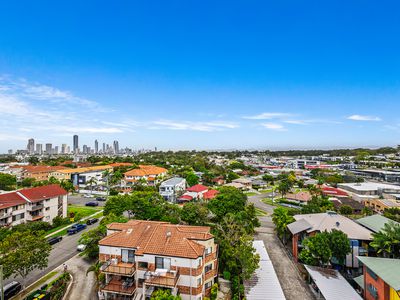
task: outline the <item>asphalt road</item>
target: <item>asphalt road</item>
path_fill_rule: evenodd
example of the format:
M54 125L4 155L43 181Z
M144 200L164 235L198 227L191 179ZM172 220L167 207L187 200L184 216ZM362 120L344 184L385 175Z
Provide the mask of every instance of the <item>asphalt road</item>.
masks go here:
M82 196L84 195L69 195L68 198L68 204L82 206L86 206L84 205L88 202L96 202L100 205L98 206L103 206L105 205L105 201L96 201L96 197L98 197L99 196L95 196L92 198L86 198ZM102 195L101 197L103 197Z
M62 241L53 245L50 254L48 261L48 267L42 270L37 269L33 271L24 279L20 277L12 278L5 280L5 284L15 280L20 282L26 287L33 283L60 265L64 263L78 253L76 249L80 237L82 233L96 227L98 225L90 225L84 230L76 234L69 236L64 236Z
M272 220L271 216L275 207L262 202L262 199L270 197L270 195L268 194L260 194L252 196L248 196L248 200L249 202L254 204L255 207L260 209L268 213L268 215L266 216L260 216L259 218L261 225L262 226L256 229L259 231L268 232L272 233L275 227L272 221Z

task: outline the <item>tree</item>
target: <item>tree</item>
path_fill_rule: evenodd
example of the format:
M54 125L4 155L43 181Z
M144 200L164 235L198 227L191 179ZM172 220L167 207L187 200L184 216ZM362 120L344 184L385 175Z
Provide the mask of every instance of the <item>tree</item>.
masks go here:
M373 210L369 207L365 206L362 210L362 214L366 216L369 216L373 214Z
M287 225L295 221L293 217L289 213L288 209L283 207L279 207L275 209L272 215L272 220L276 227L277 232L279 237L284 239L283 240L285 244L286 243L286 239Z
M185 204L182 209L180 215L182 220L189 224L190 225L195 225L200 226L205 225L207 224L208 216L209 212L207 208L204 204L196 202L190 202L186 204Z
M347 205L342 205L339 209L340 214L345 215L351 215L353 212L353 208L351 206Z
M28 162L33 165L37 165L39 162L39 158L35 156L31 156L30 158L29 156Z
M20 183L22 187L32 187L33 183L37 180L34 178L25 178L20 182L22 183Z
M292 186L289 180L282 180L279 184L277 188L278 192L280 193L282 197L280 198L284 198L287 193L291 190Z
M329 246L330 242L329 240L329 236L327 232L322 232L307 238L303 240L303 247L304 247L299 256L300 260L306 264L324 266L328 264L332 256L332 252Z
M400 224L396 223L392 221L388 221L384 226L382 230L376 233L373 233L373 241L369 244L376 249L378 254L384 257L400 258Z
M350 242L347 235L343 232L339 230L333 229L332 231L328 233L329 243L329 247L332 253L332 256L337 259L338 264L343 265L344 265L346 257L346 255L350 253L351 249Z
M304 214L318 213L325 212L328 210L333 210L334 207L332 202L330 201L328 197L324 196L313 196L311 200L306 205L302 207L301 213Z
M159 289L161 290L157 290L151 294L151 300L181 300L181 298L180 296L176 296L172 295L170 290L163 290Z
M5 239L0 242L0 264L2 264L4 268L4 277L8 278L14 274L14 278L18 275L25 279L30 272L37 268L42 269L46 268L48 263L48 259L51 249L51 247L46 240L41 232L23 231L25 232L14 232L6 237Z
M75 189L73 183L69 180L62 180L60 183L60 185L62 188L68 192L72 192L76 190Z
M274 185L274 182L275 180L273 176L269 174L264 174L266 175L263 175L262 179L268 183L272 185Z
M186 181L189 186L191 186L195 185L199 183L199 179L197 175L192 172L189 172L186 176Z
M16 184L16 176L10 175L11 174L0 173L0 190L7 190L5 191L13 190Z
M215 221L221 220L226 214L231 213L236 213L244 210L247 202L247 197L244 193L237 189L233 187L221 187L216 197L208 202L208 207L215 216Z
M226 178L227 182L231 182L236 179L240 178L240 176L234 172L230 171L232 172L229 172L226 176Z

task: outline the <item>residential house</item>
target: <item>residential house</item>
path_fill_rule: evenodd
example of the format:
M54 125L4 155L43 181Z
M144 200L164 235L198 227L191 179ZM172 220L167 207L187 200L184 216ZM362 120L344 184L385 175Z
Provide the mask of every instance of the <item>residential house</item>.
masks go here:
M67 216L67 192L57 184L51 185L19 190L14 192L6 193L0 195L0 226L12 226L31 221L40 221L52 222L56 216L65 217Z
M360 214L362 211L364 207L365 206L361 203L352 199L353 198L347 197L330 197L329 199L333 204L336 210L337 210L341 209L339 208L345 205L350 206L353 210L353 214Z
M172 178L162 182L159 187L159 192L162 197L167 201L174 203L176 202L177 198L181 195L182 195L186 188L186 179L178 177L173 177L175 178Z
M200 201L203 200L209 200L214 198L218 192L218 191L211 189L208 187L201 184L198 184L191 187L187 188L185 193L178 198L177 201L179 203L183 203L188 202L194 200Z
M299 191L301 192L293 193L289 193L285 195L287 200L294 201L298 203L307 204L305 203L309 202L312 198L311 194L307 191Z
M146 184L154 186L155 185L167 174L167 169L164 168L151 165L139 165L139 168L135 169L133 169L125 173L124 174L124 180L126 184L131 185L141 181L145 182Z
M369 300L400 300L400 259L381 258L373 257L358 257L358 258L362 265L364 274L354 279L363 291L364 299Z
M11 172L14 174L18 174L18 179L21 180L28 178L32 178L38 181L48 180L51 176L52 172L59 170L65 169L65 167L61 166L44 166L40 165L36 166L32 165L27 165L25 166L14 166L10 168L14 171Z
M252 181L251 179L242 177L243 178L239 178L232 180L232 183L238 183L242 184L245 188L246 189L251 189L252 187Z
M96 166L77 168L70 168L56 171L51 173L51 177L52 176L60 180L71 180L74 186L84 187L88 185L89 183L93 181L97 184L102 182L103 177L105 171L112 172L114 167L107 165L103 165L101 166Z
M294 259L297 260L302 247L302 241L306 238L320 232L326 231L330 232L334 229L344 232L349 238L352 250L351 249L351 254L347 255L346 260L346 266L352 268L358 268L358 261L355 257L359 255L365 255L368 250L368 244L372 239L372 232L354 221L344 216L331 211L324 213L295 215L294 218L296 221L288 225L288 229L292 234L292 248Z
M385 209L390 208L400 208L400 201L393 200L389 199L367 199L369 200L364 200L363 204L367 207L371 208L374 212L379 213L383 213Z
M107 226L107 236L99 242L99 261L103 263L101 270L105 277L105 283L99 289L105 300L112 299L150 299L152 294L159 289L168 290L174 295L179 295L184 300L200 300L210 296L211 287L215 281L218 273L218 247L215 243L209 227L178 225L162 222L135 220L131 220L126 223L113 223Z
M393 222L396 224L400 224L398 222L394 221L383 216L378 214L374 214L376 215L367 216L356 220L356 222L370 230L375 233L381 231L386 223Z

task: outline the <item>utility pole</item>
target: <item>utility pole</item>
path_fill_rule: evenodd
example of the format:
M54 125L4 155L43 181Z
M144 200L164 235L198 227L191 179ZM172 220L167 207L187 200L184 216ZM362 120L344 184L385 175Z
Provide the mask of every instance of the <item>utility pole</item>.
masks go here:
M4 300L4 293L3 278L3 265L0 265L0 280L1 296L1 300Z

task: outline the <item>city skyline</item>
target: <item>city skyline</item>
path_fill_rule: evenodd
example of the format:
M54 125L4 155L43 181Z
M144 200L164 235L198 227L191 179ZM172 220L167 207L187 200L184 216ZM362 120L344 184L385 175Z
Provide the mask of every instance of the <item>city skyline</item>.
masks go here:
M321 3L315 4L255 2L247 5L222 1L218 3L206 2L194 5L179 3L159 3L156 10L148 4L116 3L111 16L108 5L98 4L95 10L88 4L66 7L49 1L45 10L34 3L27 4L27 10L21 11L16 3L6 3L0 15L0 42L3 46L0 52L0 109L2 113L0 136L0 152L5 153L9 149L25 149L27 140L33 136L41 143L62 144L74 134L80 135L80 144L92 144L95 139L113 144L114 139L129 147L166 150L217 149L316 149L394 146L399 144L400 120L399 50L400 44L394 37L400 34L400 22L395 13L400 8L398 2L390 1L385 5L346 3L346 10L341 3ZM113 21L105 27L102 22L103 16Z

